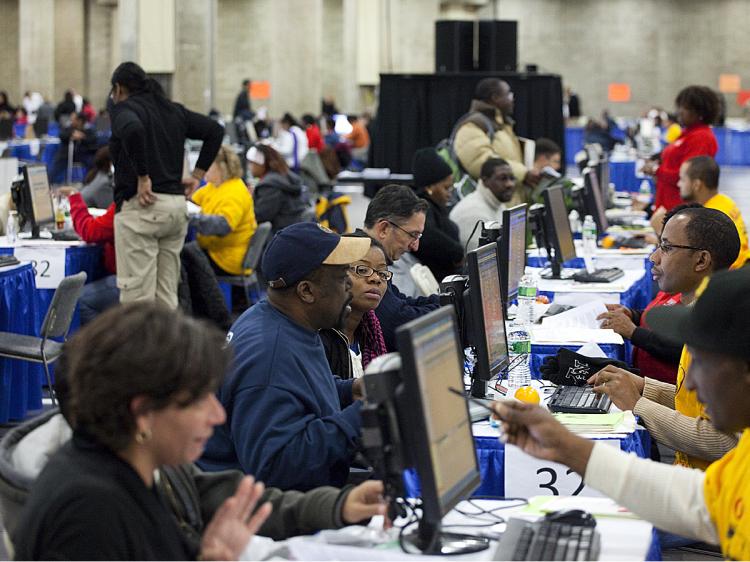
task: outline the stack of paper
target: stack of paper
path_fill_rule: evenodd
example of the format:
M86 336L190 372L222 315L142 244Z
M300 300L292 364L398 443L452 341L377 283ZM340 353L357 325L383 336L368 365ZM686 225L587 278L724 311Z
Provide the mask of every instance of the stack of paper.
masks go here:
M599 329L601 321L596 319L599 315L607 312L606 306L603 300L599 299L592 299L591 301L553 316L542 319L542 325L547 328L578 328Z
M635 418L631 412L615 412L604 414L574 414L562 413L554 414L556 419L572 432L580 434L594 435L628 433L635 431Z

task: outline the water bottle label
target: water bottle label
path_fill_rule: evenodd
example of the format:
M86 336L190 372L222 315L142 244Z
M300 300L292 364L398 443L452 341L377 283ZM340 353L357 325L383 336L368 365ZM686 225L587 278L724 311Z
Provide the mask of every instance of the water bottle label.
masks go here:
M536 287L532 286L520 286L518 290L519 292L519 297L524 297L535 298L537 291Z
M511 343L511 351L514 355L527 354L531 353L531 344L530 340L518 340L520 341L515 341Z

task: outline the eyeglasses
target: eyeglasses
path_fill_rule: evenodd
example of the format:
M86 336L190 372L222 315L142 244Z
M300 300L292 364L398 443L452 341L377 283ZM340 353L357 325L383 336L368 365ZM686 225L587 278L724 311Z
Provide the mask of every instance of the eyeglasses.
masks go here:
M374 268L364 265L357 265L350 267L350 270L356 275L360 277L367 278L371 277L372 275L376 273L382 281L386 282L390 280L393 276L393 272L386 270L375 270Z
M705 248L696 247L684 245L673 244L668 242L660 241L657 247L659 249L665 254L669 254L673 249L685 249L697 251L705 251Z
M419 232L410 232L406 230L394 222L389 220L387 220L388 223L397 228L406 234L414 240L420 240L423 235L423 233Z

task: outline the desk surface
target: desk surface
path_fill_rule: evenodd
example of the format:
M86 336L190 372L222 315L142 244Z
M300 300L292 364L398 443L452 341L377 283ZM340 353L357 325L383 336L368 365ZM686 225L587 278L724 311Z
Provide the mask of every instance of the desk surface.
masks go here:
M645 276L645 269L624 269L624 276L611 283L579 283L572 280L560 279L539 279L538 291L561 293L621 293L626 291ZM527 271L539 274L542 270L538 268L533 268L527 267ZM576 270L563 270L562 275L571 274Z
M353 531L360 535L377 538L376 544L368 548L329 544L353 532L351 527L310 537L298 537L278 543L255 541L242 558L247 559L266 556L283 545L288 550L276 552L284 558L302 560L446 560L446 557L437 557L405 554L399 547L397 539L398 528L382 531L382 518L378 517L373 520L364 532ZM652 526L644 520L600 517L597 521L597 529L602 536L600 560L645 560L652 542ZM486 510L508 508L495 512L503 517L516 516L533 519L537 516L521 514L525 507L513 502L490 500L473 500L469 502L463 502L456 507L464 514L454 510L443 519L444 529L470 534L483 534L493 537L504 531L505 523L488 526L495 518L479 515L480 508ZM475 560L492 560L498 542L492 540L489 549L474 554L452 557L450 559ZM451 525L462 525L462 527L451 527ZM476 513L474 517L467 514Z

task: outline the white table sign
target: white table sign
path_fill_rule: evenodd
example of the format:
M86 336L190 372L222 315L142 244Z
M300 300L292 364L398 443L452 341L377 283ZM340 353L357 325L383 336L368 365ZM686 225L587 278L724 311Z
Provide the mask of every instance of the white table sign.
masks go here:
M539 460L525 453L514 445L506 444L504 457L505 497L521 497L525 498L542 495L548 495L601 497L603 494L585 485L581 476L566 466L552 462ZM619 440L601 440L607 443L619 448Z
M66 251L65 247L21 246L14 247L14 255L22 262L27 261L31 262L35 275L36 289L56 289L61 281L65 276L65 261Z

